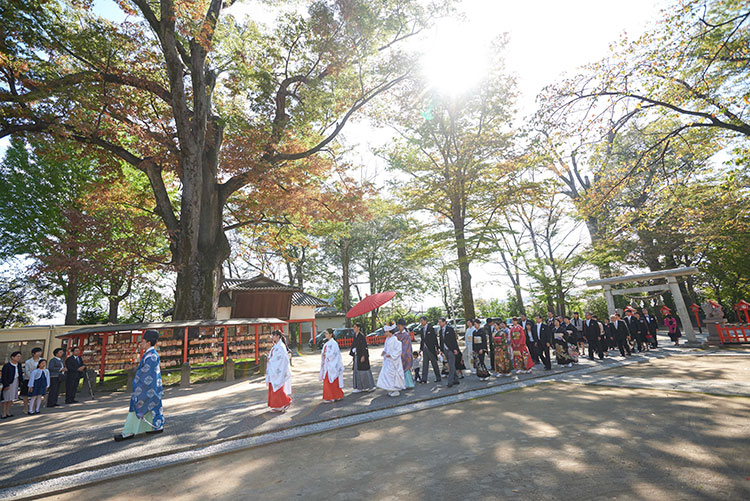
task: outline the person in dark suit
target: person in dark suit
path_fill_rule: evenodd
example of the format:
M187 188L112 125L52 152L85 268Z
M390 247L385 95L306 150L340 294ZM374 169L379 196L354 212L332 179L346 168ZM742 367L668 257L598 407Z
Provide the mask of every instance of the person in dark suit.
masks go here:
M648 328L648 330L652 337L652 348L658 348L658 342L657 338L658 324L657 319L653 316L651 316L646 308L642 310L643 314L643 318Z
M551 331L552 332L555 328L554 321L555 323L555 316L553 312L548 310L546 322Z
M628 327L629 335L629 342L631 346L632 351L641 351L638 344L639 326L637 321L630 308L625 311L625 317L626 318L622 319Z
M61 380L65 378L65 371L64 362L60 357L64 354L64 350L61 348L57 348L53 351L53 355L48 364L48 368L50 375L50 384L47 402L47 407L52 407L59 406L57 402Z
M550 326L543 321L541 315L536 315L536 322L532 327L538 340L537 347L538 356L541 360L546 370L551 370L550 348L553 341Z
M639 351L650 351L650 345L647 339L649 335L648 327L644 320L641 316L639 312L635 312L636 323L637 329L637 343L639 347Z
M487 341L487 352L489 355L491 369L491 373L494 374L496 371L495 367L494 346L494 338L495 332L499 327L499 319L489 318L486 320L486 324L483 328L485 332L485 336Z
M428 325L427 317L423 316L420 319L421 326L416 329L421 335L420 346L420 352L423 356L422 379L422 384L427 383L429 368L431 363L437 382L441 382L441 376L438 361L439 344L436 334L432 325Z
M456 384L460 384L457 374L457 361L461 355L459 348L455 329L450 325L448 325L445 318L440 318L439 323L440 328L439 335L439 341L442 351L446 357L449 367L448 382L447 386L451 387Z
M629 342L629 329L625 322L621 320L618 314L611 315L611 320L610 327L611 331L614 335L615 341L622 357L626 357L626 352L629 357L631 353Z
M596 352L601 361L604 357L600 342L601 333L599 323L593 319L593 316L591 312L585 312L585 319L583 322L583 334L586 339L589 346L589 359L594 361L594 352Z
M80 356L80 348L76 346L73 350L71 355L65 360L66 374L66 404L77 403L75 397L79 382L83 372L86 368Z

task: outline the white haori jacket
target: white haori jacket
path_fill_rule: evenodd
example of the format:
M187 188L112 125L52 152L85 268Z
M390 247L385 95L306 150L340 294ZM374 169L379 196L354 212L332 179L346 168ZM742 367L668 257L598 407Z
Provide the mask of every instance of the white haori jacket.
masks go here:
M273 345L269 352L265 380L266 383L270 383L274 392L283 387L285 394L290 395L292 390L291 383L292 376L290 366L286 345L280 340Z
M328 379L330 383L334 383L338 377L340 389L344 387L343 377L341 377L344 372L344 366L340 349L335 339L332 338L326 342L321 353L321 367L319 376L319 380L322 382L327 372Z
M386 339L384 347L383 354L384 359L382 368L378 377L377 387L390 392L403 390L406 388L404 371L401 360L402 344L394 335Z

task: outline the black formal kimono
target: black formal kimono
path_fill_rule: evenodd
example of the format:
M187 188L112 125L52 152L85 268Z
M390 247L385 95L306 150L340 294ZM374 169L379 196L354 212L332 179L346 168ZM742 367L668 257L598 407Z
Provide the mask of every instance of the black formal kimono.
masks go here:
M568 329L565 325L561 325L554 330L554 350L556 357L557 365L567 365L573 362L573 360L569 353L570 346L568 340L570 336Z
M488 353L490 354L489 359L490 357L490 364L493 375L495 371L494 348L494 335L493 331L491 327L485 326L488 348Z
M360 332L355 337L353 345L350 354L354 358L353 367L353 389L361 391L367 391L375 388L375 382L371 370L369 358L369 351L364 334Z

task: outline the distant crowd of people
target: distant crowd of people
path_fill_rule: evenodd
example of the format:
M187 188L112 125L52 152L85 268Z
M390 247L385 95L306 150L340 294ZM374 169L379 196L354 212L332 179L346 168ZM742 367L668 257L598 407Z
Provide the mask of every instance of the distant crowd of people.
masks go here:
M386 337L382 353L383 361L377 380L373 377L366 338L359 323L353 325L355 336L349 354L352 358L352 393L367 392L380 388L393 398L399 396L401 391L428 383L430 367L433 371L435 384L446 378L448 388L457 385L467 374L474 374L482 380L532 372L535 365L539 364L551 371L553 355L557 365L571 367L587 353L590 360L607 358L614 349L623 357L658 348L658 320L645 309L639 312L627 307L624 317L617 313L601 320L589 312L582 319L577 312L570 316L556 316L550 311L546 319L537 314L533 321L522 315L509 321L493 318L468 320L462 352L455 328L442 317L435 328L424 315L413 332L420 337L419 351L413 349L411 332L407 330L405 319L383 326ZM275 412L285 412L292 403L291 388L292 376L288 349L282 331L275 330L272 334L273 344L268 356L266 380L268 387L268 407ZM323 402L330 403L344 399L344 360L332 328L324 332L326 340L321 351L319 380L323 383ZM667 314L664 322L675 345L679 344L680 332L675 319Z
M50 408L58 406L59 391L61 384L65 384L65 404L78 403L75 399L79 382L86 368L80 356L80 348L74 348L69 356L63 360L65 351L61 348L56 348L53 352L53 357L48 361L42 357L42 348L36 347L31 350L31 357L21 364L22 353L18 351L12 352L9 361L3 365L0 383L1 419L13 417L12 410L12 405L20 396L23 402L23 413L30 415L40 414L42 403L46 397L46 407Z

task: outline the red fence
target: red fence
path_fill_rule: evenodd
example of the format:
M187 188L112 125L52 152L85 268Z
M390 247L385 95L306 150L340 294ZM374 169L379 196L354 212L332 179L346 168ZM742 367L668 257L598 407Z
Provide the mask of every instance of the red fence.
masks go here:
M723 344L734 343L750 343L750 325L723 325L717 324L717 329L721 343Z

